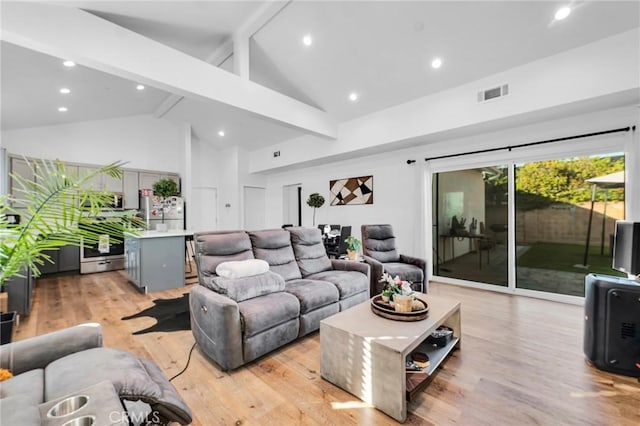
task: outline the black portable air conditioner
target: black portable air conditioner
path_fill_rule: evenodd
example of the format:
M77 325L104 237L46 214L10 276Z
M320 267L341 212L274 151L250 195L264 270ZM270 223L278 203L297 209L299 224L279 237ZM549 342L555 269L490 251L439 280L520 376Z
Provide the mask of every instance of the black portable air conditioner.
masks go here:
M584 352L588 360L600 369L634 377L640 377L640 282L626 278L592 274L588 274L585 281Z

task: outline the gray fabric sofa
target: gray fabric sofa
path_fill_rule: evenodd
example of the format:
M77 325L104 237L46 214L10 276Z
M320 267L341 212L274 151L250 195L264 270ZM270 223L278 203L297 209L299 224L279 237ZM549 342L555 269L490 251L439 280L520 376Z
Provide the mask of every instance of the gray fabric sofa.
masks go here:
M385 271L393 277L398 276L405 281L412 281L412 289L428 293L428 284L426 280L426 262L422 259L397 253L396 241L392 226L388 224L380 224L376 225L361 225L361 231L364 261L371 266L371 290L372 296L381 293L384 288L384 284L379 281Z
M102 347L102 330L99 324L91 323L73 327L0 346L0 366L10 370L15 377L0 383L0 425L20 425L61 424L73 419L73 415L61 416L56 422L47 416L47 407L71 395L85 395L89 397L87 407L77 411L78 415L90 414L96 417L96 424L128 424L128 419L149 419L160 425L175 422L185 425L191 423L193 414L158 367L153 362L139 358L127 352L111 348ZM128 412L123 403L131 408Z
M249 232L239 231L205 232L194 234L199 284L190 290L190 307L192 332L201 349L224 370L234 369L317 329L322 319L369 299L369 266L363 263L328 259L319 230L315 228L287 227L289 228ZM269 271L263 274L235 279L224 279L215 274L216 267L222 262L260 258L269 264Z

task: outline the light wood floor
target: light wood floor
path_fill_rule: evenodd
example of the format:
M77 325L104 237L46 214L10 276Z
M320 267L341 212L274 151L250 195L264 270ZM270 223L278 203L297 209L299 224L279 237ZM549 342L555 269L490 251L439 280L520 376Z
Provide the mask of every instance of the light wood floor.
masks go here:
M434 294L462 300L462 349L454 352L437 373L431 383L409 407L408 424L520 425L529 424L554 425L637 425L640 420L640 385L636 379L602 372L586 364L582 352L582 308L546 301L522 298L434 283L430 288ZM194 425L395 424L394 420L370 407L364 406L354 397L320 378L319 351L319 333L314 333L233 372L222 372L196 348L188 370L172 382L194 412ZM120 318L151 306L154 298L172 298L180 296L187 288L166 291L142 296L127 282L121 271L97 274L39 279L32 313L22 320L15 336L17 340L88 321L97 321L104 326L105 346L121 348L154 360L170 378L184 367L188 353L194 341L190 331L155 333L133 336L133 332L154 324L154 320L146 317L122 322Z

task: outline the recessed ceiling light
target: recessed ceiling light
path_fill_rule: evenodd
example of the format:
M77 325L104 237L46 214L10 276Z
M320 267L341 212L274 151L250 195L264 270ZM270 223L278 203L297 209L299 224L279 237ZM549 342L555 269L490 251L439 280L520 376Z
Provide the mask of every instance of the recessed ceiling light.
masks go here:
M437 58L437 57L432 60L431 65L432 68L437 69L441 67L442 66L442 62L441 58Z
M59 107L58 110L60 112L67 112L68 110L68 108L66 107Z
M308 34L304 36L302 40L304 45L309 46L313 43L312 35Z
M221 131L218 131L218 135L221 137L224 137L225 136L225 132L223 130L219 130Z
M349 99L352 101L356 101L358 99L359 95L357 93L353 92L349 94Z
M567 6L563 7L562 7L556 11L555 16L554 16L556 20L562 20L566 18L570 15L571 11L571 8Z
M67 67L73 67L77 64L76 63L70 60L65 60L63 63L64 66Z
M62 88L58 91L62 94L69 94L71 92L69 88Z
M140 91L145 89L145 86L141 84L138 84L136 87L137 90Z

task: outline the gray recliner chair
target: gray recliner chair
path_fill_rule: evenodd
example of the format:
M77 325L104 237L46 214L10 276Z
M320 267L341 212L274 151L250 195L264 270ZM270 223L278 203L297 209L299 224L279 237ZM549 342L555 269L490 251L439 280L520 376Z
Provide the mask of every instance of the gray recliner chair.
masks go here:
M74 420L94 418L96 424L125 425L129 419L148 420L155 424L169 424L175 422L185 425L192 422L191 411L155 363L118 349L102 347L102 329L96 322L76 326L0 346L0 367L11 370L13 378L0 383L0 425L21 425L62 424ZM56 403L74 396L87 396L87 405L74 412L60 416L57 424L47 413Z
M418 258L400 254L396 248L396 240L391 224L378 224L374 225L362 225L361 230L364 261L371 266L371 295L380 294L384 288L384 283L378 282L385 271L393 277L398 276L405 281L411 281L414 290L426 293L428 289L428 283L426 283L426 261Z

